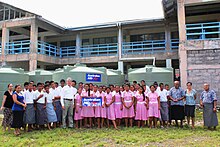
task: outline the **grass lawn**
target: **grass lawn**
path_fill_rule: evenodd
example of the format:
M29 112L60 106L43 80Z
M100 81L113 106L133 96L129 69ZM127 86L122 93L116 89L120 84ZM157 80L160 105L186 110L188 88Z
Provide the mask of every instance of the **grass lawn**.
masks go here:
M29 133L22 133L22 135L18 137L13 136L13 131L9 132L3 132L1 127L0 136L0 145L3 146L53 146L87 146L220 146L220 127L215 131L210 131L203 128L202 117L202 112L198 110L196 118L196 129L192 130L184 125L184 128L177 128L173 127L166 129L158 129L140 128L135 127L131 128L125 128L123 127L119 130L109 129L103 128L105 129L57 129L50 131L36 131ZM220 118L220 113L218 113L218 118Z

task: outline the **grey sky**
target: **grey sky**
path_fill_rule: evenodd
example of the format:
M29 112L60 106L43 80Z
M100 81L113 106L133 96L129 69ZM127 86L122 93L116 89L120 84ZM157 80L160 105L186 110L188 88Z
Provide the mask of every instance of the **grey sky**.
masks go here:
M1 1L29 11L37 14L42 16L47 19L61 26L69 27L73 27L91 25L101 23L118 21L136 19L142 19L159 18L163 17L163 14L161 0L1 0Z

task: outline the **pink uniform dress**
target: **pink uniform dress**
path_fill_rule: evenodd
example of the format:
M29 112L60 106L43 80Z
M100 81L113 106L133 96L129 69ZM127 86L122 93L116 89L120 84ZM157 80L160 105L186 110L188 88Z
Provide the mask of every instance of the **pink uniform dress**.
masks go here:
M114 104L113 103L108 107L106 107L107 117L109 120L115 120L115 113L114 108ZM111 92L108 94L106 93L105 95L106 99L106 104L110 104L113 98L113 96Z
M145 104L146 104L146 101L143 100L143 94L139 94L139 92L137 92L135 96L137 100L136 109L136 113L135 120L148 120L148 113L147 108Z
M81 102L81 97L78 93L75 95L76 103L76 108L78 111L78 112L77 114L75 110L74 119L75 120L81 120L84 118L81 116L82 108L80 108Z
M151 93L153 92L149 92L147 95L147 96L149 99L149 105L148 116L150 117L154 117L159 118L160 116L160 112L158 108L158 97L159 97L157 93L158 92Z
M105 93L103 92L100 95L102 96L102 105L103 107L101 107L101 118L107 118L107 112L106 112L106 107L104 102ZM104 107L104 108L103 108Z
M121 108L122 104L121 99L121 95L118 91L116 94L115 92L115 96L114 94L115 98L114 107L116 119L121 119L122 117L122 112Z
M135 116L134 111L134 106L133 105L128 109L123 106L122 115L123 118L133 118ZM124 98L124 102L126 106L130 106L130 105L132 102L132 97L134 96L133 92L129 91L124 91L122 97Z
M94 107L95 118L97 118L101 117L101 106L96 106L98 107ZM95 97L102 97L102 96L99 91L97 91L93 93Z
M84 106L82 107L81 116L84 117L94 117L95 116L94 109L92 106ZM88 91L86 92L87 91L83 91L81 94L82 97L88 97ZM90 91L90 97L94 96L93 95L92 91Z

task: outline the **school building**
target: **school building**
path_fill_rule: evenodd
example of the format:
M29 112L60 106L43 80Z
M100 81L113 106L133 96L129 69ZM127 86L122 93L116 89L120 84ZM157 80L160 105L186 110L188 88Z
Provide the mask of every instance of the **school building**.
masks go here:
M220 37L220 0L162 0L164 14L164 18L156 19L134 20L106 23L90 26L71 28L64 28L46 19L39 15L21 9L5 3L0 2L0 16L1 40L0 61L3 66L6 65L13 67L20 67L28 71L32 71L38 68L49 70L53 70L68 64L71 65L78 63L83 63L89 66L104 66L108 68L118 69L126 74L129 67L142 67L147 64L152 64L161 67L173 67L175 71L175 78L179 77L184 88L187 81L193 82L195 88L201 89L203 83L207 82L211 84L212 88L220 94Z

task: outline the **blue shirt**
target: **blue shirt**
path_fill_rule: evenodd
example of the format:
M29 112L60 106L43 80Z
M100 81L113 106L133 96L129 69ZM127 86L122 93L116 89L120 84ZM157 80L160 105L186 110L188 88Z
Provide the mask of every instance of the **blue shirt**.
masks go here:
M187 90L185 91L186 95L186 103L184 104L189 105L196 105L195 97L196 93L196 90L192 89L190 93L187 93Z
M213 101L217 101L217 97L215 91L214 90L210 90L208 91L204 91L201 93L200 100L202 100L203 103L213 103Z
M169 96L170 96L174 99L178 99L184 97L185 96L185 92L180 86L177 90L175 87L172 87L169 92ZM179 101L175 102L171 101L171 105L177 105L184 106L184 103L182 99L181 101Z
M24 111L23 106L16 104L15 102L12 107L12 111L23 111L23 109ZM24 104L24 97L19 95L15 92L12 94L15 95L13 94L17 95L17 100L20 102Z

